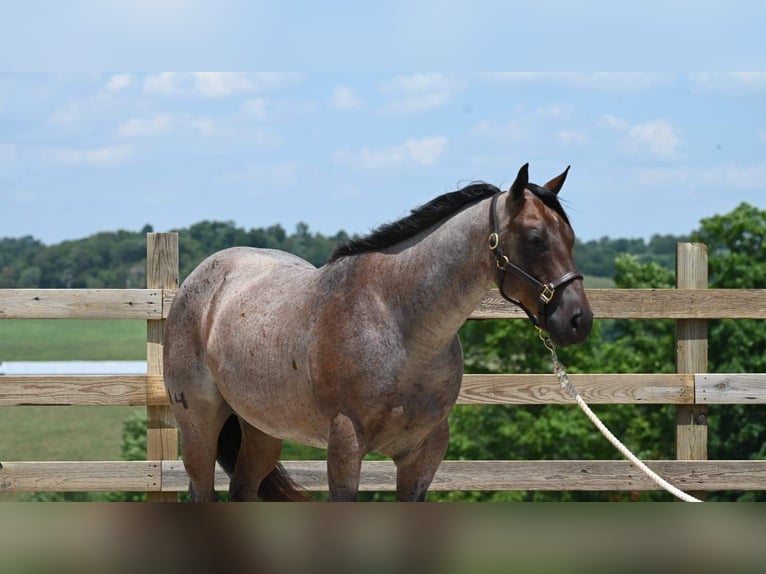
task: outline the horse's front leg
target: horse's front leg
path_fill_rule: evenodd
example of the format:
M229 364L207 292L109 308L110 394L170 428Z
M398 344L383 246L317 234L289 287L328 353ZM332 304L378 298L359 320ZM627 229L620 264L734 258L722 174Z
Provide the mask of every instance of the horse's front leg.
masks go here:
M330 501L356 501L358 493L362 459L366 453L361 444L358 431L351 418L339 412L331 423L327 451L327 468L330 497Z
M446 454L449 441L449 427L446 419L439 423L418 447L393 458L397 469L397 500L402 501L425 501L427 491L438 467Z

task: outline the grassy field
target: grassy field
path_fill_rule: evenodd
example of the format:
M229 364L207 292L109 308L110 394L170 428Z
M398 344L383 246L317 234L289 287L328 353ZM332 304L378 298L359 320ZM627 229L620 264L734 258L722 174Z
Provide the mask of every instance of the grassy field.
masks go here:
M138 320L64 319L52 320L22 319L5 319L0 322L0 361L87 360L144 360L146 356L146 322Z
M613 288L615 287L614 280L610 278L604 277L588 276L584 276L584 284L585 288L590 289L602 289Z
M0 407L0 461L27 460L120 460L122 421L132 412L144 407L36 406ZM10 320L0 320L0 361L66 360L144 360L146 356L146 322L138 320Z
M132 412L145 407L40 406L21 406L17 407L0 407L0 460L120 460L122 421Z

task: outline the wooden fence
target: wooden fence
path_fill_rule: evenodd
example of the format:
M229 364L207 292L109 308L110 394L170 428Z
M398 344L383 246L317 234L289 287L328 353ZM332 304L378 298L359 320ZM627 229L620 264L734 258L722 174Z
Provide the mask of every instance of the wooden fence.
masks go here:
M81 491L146 491L151 501L172 501L187 487L187 478L178 457L177 434L162 380L163 324L178 285L178 235L170 234L147 234L147 289L0 289L0 318L123 318L147 320L147 375L0 376L0 405L144 405L148 413L146 461L58 461L52 462L0 461L0 492ZM707 374L707 319L766 319L766 289L731 290L707 289L707 253L703 244L681 243L677 249L676 289L591 289L587 291L596 319L672 319L676 321L677 374L571 374L572 382L589 404L676 404L676 460L648 461L649 466L682 489L695 491L732 490L766 490L766 461L740 460L708 460L706 408L712 404L766 404L766 374ZM431 490L584 490L657 490L656 486L627 460L551 460L542 461L444 461L435 478ZM552 374L466 374L458 402L462 404L572 404ZM327 490L324 461L284 461L285 467L306 490ZM394 467L389 461L363 463L361 490L383 491L396 489ZM472 315L473 319L524 319L524 314L491 290ZM227 476L218 471L216 488L227 489Z

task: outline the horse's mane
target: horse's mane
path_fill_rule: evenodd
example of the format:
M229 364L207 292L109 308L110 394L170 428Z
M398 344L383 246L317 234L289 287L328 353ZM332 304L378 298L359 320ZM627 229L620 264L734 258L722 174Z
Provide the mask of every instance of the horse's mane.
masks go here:
M463 208L469 205L492 196L501 190L495 186L487 183L479 182L469 185L459 190L442 195L417 208L413 209L409 215L397 221L383 224L375 229L367 236L349 241L338 246L329 257L328 262L332 262L344 257L382 250L402 242L427 229Z
M409 215L397 221L383 224L364 237L351 240L336 247L328 259L328 264L344 257L383 250L408 239L429 228L468 205L493 196L502 191L494 185L478 181L459 190L442 195L417 208L413 209ZM569 224L569 220L560 203L556 194L541 186L530 183L526 187L547 206L555 211Z
M541 200L545 205L559 214L566 223L571 226L569 219L561 204L557 194L542 186L532 183L528 183L526 188Z

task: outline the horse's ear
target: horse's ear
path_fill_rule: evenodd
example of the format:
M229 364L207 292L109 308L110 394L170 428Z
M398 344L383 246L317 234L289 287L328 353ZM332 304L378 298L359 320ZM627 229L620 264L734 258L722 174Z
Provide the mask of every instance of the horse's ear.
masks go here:
M525 163L520 169L516 178L510 189L511 195L513 199L521 199L524 195L524 191L528 184L528 168L529 164Z
M548 182L542 187L544 187L555 194L558 194L564 183L566 179L569 170L571 166L567 166L567 168L559 175Z

